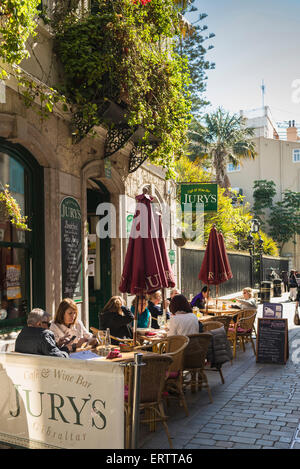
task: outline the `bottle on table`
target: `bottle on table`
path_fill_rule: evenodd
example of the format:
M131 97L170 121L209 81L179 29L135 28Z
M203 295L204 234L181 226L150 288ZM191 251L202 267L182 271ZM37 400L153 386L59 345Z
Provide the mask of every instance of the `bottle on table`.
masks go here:
M107 328L105 334L105 339L104 343L105 347L105 355L106 355L110 352L111 342L110 334L110 330L111 329Z

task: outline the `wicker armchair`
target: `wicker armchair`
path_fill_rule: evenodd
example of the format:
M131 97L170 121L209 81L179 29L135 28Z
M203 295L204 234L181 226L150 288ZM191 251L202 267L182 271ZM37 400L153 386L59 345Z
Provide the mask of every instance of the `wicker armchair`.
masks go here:
M162 354L166 354L171 357L173 361L168 370L165 390L167 394L167 399L174 397L179 400L180 405L183 406L186 414L188 417L188 410L183 390L183 367L184 351L189 342L189 338L185 336L170 336L155 344L153 351Z
M241 314L236 323L229 328L227 336L228 336L228 340L232 343L233 347L233 356L235 359L236 355L237 344L238 342L245 352L245 341L250 341L251 342L254 354L256 353L254 343L252 338L252 334L253 328L257 313L257 311L252 309L247 310L242 310Z
M206 359L207 352L212 336L208 333L201 333L197 334L189 335L188 334L189 342L187 346L184 351L184 365L183 363L184 370L191 379L184 379L184 384L191 386L191 391L195 392L197 388L201 389L202 387L206 387L209 397L209 398L212 403L212 397L206 374L204 370Z
M215 321L223 324L226 334L226 336L228 331L231 321L232 323L232 316L223 315L221 316L213 316L210 321Z
M216 321L212 319L213 320L208 321L203 323L203 332L209 332L211 330L216 329L220 327L223 327L223 323L221 322Z
M163 392L166 380L166 374L172 362L172 358L167 355L151 354L143 356L142 362L146 365L141 367L140 406L139 404L140 411L145 410L144 416L140 421L140 423L145 423L153 425L160 421L163 425L167 435L170 447L171 449L173 447L167 424L166 422L167 418L164 411L163 400ZM133 367L130 367L130 375L128 379L128 393L125 397L125 414L126 436L126 449L130 448L133 395L132 391L133 389Z

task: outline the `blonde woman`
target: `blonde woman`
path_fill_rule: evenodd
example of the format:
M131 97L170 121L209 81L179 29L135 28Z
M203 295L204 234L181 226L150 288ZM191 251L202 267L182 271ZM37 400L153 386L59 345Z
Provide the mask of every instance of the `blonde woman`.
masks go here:
M254 299L252 289L247 287L248 288L244 288L242 292L243 294L243 299L237 298L237 300L242 310L243 309L251 309L256 310L257 308L257 306L255 298Z
M105 305L102 311L99 315L99 319L100 329L106 330L105 329L109 328L111 335L120 338L132 338L132 331L131 324L134 319L134 317L130 310L123 305L123 301L121 297L117 296L113 296ZM113 338L111 343L118 344Z
M63 344L73 337L74 337L72 342L73 346L73 350L80 347L84 342L88 342L91 345L96 345L97 341L85 327L80 319L78 319L78 309L76 304L71 298L65 298L60 303L53 321L50 326L50 329L54 334L56 342Z

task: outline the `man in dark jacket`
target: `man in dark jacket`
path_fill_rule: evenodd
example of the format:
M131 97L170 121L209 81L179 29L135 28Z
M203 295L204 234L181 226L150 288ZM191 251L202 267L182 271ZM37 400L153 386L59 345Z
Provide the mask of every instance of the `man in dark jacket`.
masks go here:
M69 358L69 349L65 346L58 348L56 343L53 332L48 329L43 327L45 313L42 309L36 308L29 313L27 321L27 326L24 327L17 337L15 345L15 352L50 356L66 358Z

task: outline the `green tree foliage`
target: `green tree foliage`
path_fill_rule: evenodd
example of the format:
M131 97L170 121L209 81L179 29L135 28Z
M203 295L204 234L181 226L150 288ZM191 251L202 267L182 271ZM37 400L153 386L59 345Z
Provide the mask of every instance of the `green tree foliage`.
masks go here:
M243 159L250 158L254 159L256 155L255 146L251 139L253 135L253 129L247 128L243 117L236 114L232 115L219 107L215 112L205 115L203 125L198 132L194 132L193 139L194 143L198 149L199 155L203 157L209 157L212 163L216 176L216 180L219 186L228 190L230 186L230 182L227 173L227 164L231 163L235 166L241 163Z
M273 199L276 193L276 186L274 181L261 180L255 180L253 187L253 199L254 197L253 211L256 217L263 223L262 217L264 217L264 210L271 207L273 202Z
M39 0L2 0L0 3L0 58L5 62L12 64L19 64L24 58L28 57L28 52L26 48L26 41L30 35L34 35L37 24L36 20L37 14L37 7L40 2ZM2 77L6 77L6 73L2 71Z
M206 42L216 36L213 33L207 34L208 26L202 24L203 20L207 17L207 14L202 13L198 15L198 20L194 23L187 27L185 33L180 36L177 48L177 52L182 56L186 56L188 60L188 69L190 74L191 80L189 87L189 91L191 96L192 106L191 112L196 120L202 116L204 107L209 103L203 96L206 89L207 71L215 68L215 64L210 62L206 57L207 52L214 47L211 44L206 47ZM195 0L191 0L182 13L188 17L190 12L197 12L198 9L194 6Z
M212 224L215 224L218 230L222 231L225 241L227 249L247 251L249 247L247 237L249 233L252 219L252 216L249 204L241 204L233 205L232 198L226 195L226 189L218 187L218 212L204 214L204 241L206 244ZM211 174L207 171L203 170L201 160L191 161L188 157L184 156L176 161L177 182L209 182L211 179ZM265 233L261 232L261 236L264 242L263 251L265 254L277 256L278 252L276 243ZM243 197L236 195L238 202L242 202ZM258 236L253 238L255 243L258 248ZM234 190L230 192L234 195Z
M273 203L273 199L276 193L276 186L273 181L263 180L254 181L253 191L254 201L253 210L255 217L263 221L263 225L268 225L268 231L270 235L277 243L281 252L285 244L291 240L293 240L296 234L300 234L300 192L296 192L289 190L284 191L282 195L282 200L275 203ZM269 209L269 215L265 216L265 209Z
M300 192L295 192L288 190L283 193L282 201L274 203L270 209L270 216L268 220L270 234L279 245L281 251L286 243L294 239L295 235L300 234Z

